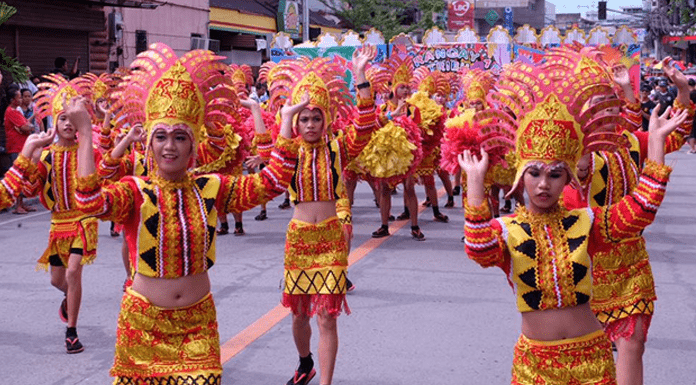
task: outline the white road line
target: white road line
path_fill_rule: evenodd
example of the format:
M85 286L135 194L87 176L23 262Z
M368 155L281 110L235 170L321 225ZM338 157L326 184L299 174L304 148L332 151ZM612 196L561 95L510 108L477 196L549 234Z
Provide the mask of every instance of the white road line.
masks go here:
M21 221L27 219L39 216L41 215L50 214L50 211L43 211L43 212L25 215L22 215L17 218L2 222L0 222L0 226L1 226Z

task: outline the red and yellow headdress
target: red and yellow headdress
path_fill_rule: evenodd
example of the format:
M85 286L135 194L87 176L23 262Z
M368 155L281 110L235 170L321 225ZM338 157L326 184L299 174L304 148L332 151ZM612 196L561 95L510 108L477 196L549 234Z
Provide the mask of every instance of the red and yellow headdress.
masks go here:
M449 98L451 90L450 78L444 73L440 71L431 71L425 66L421 66L415 70L411 82L412 89L416 89L419 91L425 92L430 97L439 94Z
M153 127L159 123L165 123L169 125L184 124L195 143L199 143L206 138L205 124L213 124L220 128L230 125L237 126L239 102L238 97L230 79L222 74L227 66L220 61L223 57L216 56L211 51L199 50L190 51L179 59L172 49L163 43L150 44L150 50L140 53L131 66L132 72L119 87L119 98L113 107L117 130L126 125L142 124L148 136L149 144Z
M389 58L382 63L384 70L389 75L388 82L390 85L390 91L394 92L399 85L409 85L414 74L414 66L412 58L410 55L405 55L398 52L393 52Z
M51 115L55 124L59 116L64 110L64 103L68 103L73 97L79 96L90 97L91 92L90 83L87 79L79 77L69 81L60 75L50 74L43 77L46 81L38 85L39 90L34 97L36 108L36 115L41 119Z
M604 117L588 122L594 115L582 110L586 103L593 95L604 95L612 92L612 84L604 75L593 70L578 52L565 49L552 51L550 60L539 68L524 64L506 68L497 83L496 90L489 93L488 102L493 108L477 113L474 120L481 125L481 132L484 136L483 147L490 151L502 148L514 149L517 163L512 192L518 187L524 171L531 165L557 166L565 168L574 180L577 162L583 154L599 150L614 150L625 143L623 137L613 132L607 132L600 130L606 122ZM569 66L563 66L554 58L566 60ZM574 58L576 65L570 64Z
M492 88L495 83L494 75L489 71L484 71L480 69L466 69L461 76L461 85L465 93L464 97L467 102L480 101L486 105L486 96Z
M274 69L277 65L278 64L272 61L267 61L261 65L259 69L258 80L261 83L269 83L270 79L272 78L272 74L274 70Z
M253 85L253 77L251 67L245 64L241 65L231 64L226 71L226 75L230 77L233 84L237 92L240 97L244 97L248 96L250 87Z
M294 60L283 61L275 67L270 87L271 98L270 105L282 105L289 98L291 104L299 104L305 92L309 93L310 101L307 108L321 110L324 116L324 132L338 116L349 116L352 105L352 99L344 79L345 73L345 68L331 58L322 58L310 59L305 56Z
M81 76L89 82L91 91L91 100L94 105L99 99L110 99L111 94L121 79L118 75L105 73L98 76L92 73L87 73Z

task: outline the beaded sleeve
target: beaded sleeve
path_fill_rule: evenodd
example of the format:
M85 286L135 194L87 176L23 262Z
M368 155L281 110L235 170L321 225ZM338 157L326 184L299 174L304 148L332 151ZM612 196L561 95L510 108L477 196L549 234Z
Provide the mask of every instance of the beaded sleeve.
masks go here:
M607 242L617 243L629 238L633 238L639 235L654 219L665 194L667 182L672 169L668 166L647 160L640 176L638 184L632 192L613 205L593 208L594 214L593 233L600 236Z
M256 147L258 154L264 162L269 162L270 158L273 148L273 142L271 133L267 131L267 132L261 134L257 133L254 136L252 143L253 146Z
M270 157L270 161L266 167L258 173L249 175L233 176L221 174L222 181L218 200L223 204L218 206L223 212L243 212L267 201L280 194L285 192L293 176L297 160L298 145L292 140L279 136L276 141L275 148Z
M28 176L35 173L36 167L28 158L20 154L10 169L6 173L4 177L0 182L0 209L4 209L13 205L15 200L22 190L23 185Z
M673 104L673 110L680 110L685 109L688 111L688 115L685 121L673 132L666 138L665 145L665 153L669 153L677 151L683 146L691 131L693 123L695 108L694 103L690 102L688 106L684 106L679 100L675 100Z
M217 123L212 123L205 126L206 128L207 138L198 145L198 158L202 160L211 160L218 159L222 154L227 144L225 138L225 130Z
M631 127L631 131L639 130L642 126L642 113L641 106L640 102L636 102L632 103L625 101L623 111L627 121Z
M465 218L464 232L465 236L465 250L469 258L483 267L502 266L507 258L505 243L502 233L502 229L498 222L492 219L490 208L486 200L479 206L470 206L465 198L464 202Z
M102 180L116 181L128 175L132 175L134 166L133 157L133 151L127 156L123 156L117 159L112 158L111 151L107 151L103 156L97 167L97 174Z
M135 210L135 204L134 199L135 193L138 189L134 181L130 178L124 178L123 180L104 186L100 185L100 179L96 173L86 177L77 177L76 199L80 208L86 215L98 217L103 220L109 220L114 222L123 223L129 215L133 214Z
M373 98L366 99L359 97L352 121L352 125L346 126L346 132L343 143L347 157L346 164L351 160L358 156L363 149L369 142L373 131L379 127L374 100Z

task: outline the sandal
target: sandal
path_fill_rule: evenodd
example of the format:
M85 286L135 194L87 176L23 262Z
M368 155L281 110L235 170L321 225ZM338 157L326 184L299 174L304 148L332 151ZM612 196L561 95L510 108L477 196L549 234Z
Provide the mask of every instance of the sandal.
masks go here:
M316 370L313 367L313 361L311 361L309 365L308 365L311 369L307 372L299 372L302 367L301 363L294 375L285 385L305 385L309 383L313 379L316 374ZM311 360L311 352L310 354L310 360Z
M454 206L454 201L453 196L449 196L447 202L444 206L446 208L453 208Z
M410 213L406 211L400 214L400 215L396 217L396 220L405 220L410 219Z
M460 195L461 190L460 186L455 186L453 189L453 194L451 195L456 196Z
M228 223L221 223L220 228L215 232L219 235L225 235L229 233L229 227Z
M395 221L396 218L392 215L389 215L388 220L389 221Z
M389 231L387 226L381 226L378 230L372 233L372 238L381 238L389 236Z
M424 207L431 207L432 205L432 204L429 198L425 198L427 199L421 204Z
M418 241L424 241L425 239L425 237L418 226L412 226L411 229L411 233L412 237Z
M243 227L239 226L239 227L236 226L234 231L234 235L237 236L241 236L245 235L245 233Z
M83 351L84 351L84 347L79 340L79 339L76 335L74 338L68 337L66 337L66 351L68 354L72 354L79 353Z
M254 219L257 221L267 220L267 215L266 210L262 210Z
M438 222L447 223L448 223L449 219L448 216L441 213L438 213L434 215L434 220Z

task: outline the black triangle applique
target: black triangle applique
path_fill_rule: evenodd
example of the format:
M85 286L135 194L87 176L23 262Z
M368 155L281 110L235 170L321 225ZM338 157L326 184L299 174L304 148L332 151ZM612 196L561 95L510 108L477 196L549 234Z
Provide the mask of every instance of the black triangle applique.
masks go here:
M576 262L573 262L572 267L573 267L573 271L574 285L578 285L579 282L587 275L588 269L587 267L583 265Z
M521 244L515 247L515 251L516 250L524 254L530 258L535 259L536 257L536 241L532 239L528 239L530 240L527 240Z
M195 179L196 186L197 185L201 191L202 190L203 190L206 185L207 185L209 177L199 177Z
M576 215L571 215L562 219L562 224L564 228L565 231L567 231L578 221L579 217Z
M536 271L534 268L530 268L530 269L523 273L518 275L521 281L527 285L531 287L536 289L537 288L536 277Z
M214 261L212 259L208 258L206 258L206 269L210 269L214 264Z
M633 161L636 164L634 165L639 165L640 163L640 153L637 151L629 151L630 156Z
M541 300L542 292L539 290L535 290L533 291L532 291L522 295L522 297L526 304L531 308L538 311Z
M525 232L529 237L532 237L532 233L531 226L529 223L519 223L519 225Z
M206 208L206 213L208 213L209 214L212 210L215 204L216 200L215 198L204 198L203 200Z
M159 219L160 217L159 213L156 213L144 221L144 223L145 227L152 237L156 239L158 238Z
M159 204L158 203L157 200L157 196L153 190L149 188L143 188L142 191L147 195L150 200L151 203L155 205Z
M569 250L572 254L576 249L582 245L587 238L588 237L584 235L576 238L569 238L567 242L568 242Z
M579 305L586 303L587 303L590 301L590 297L587 295L583 293L579 292L575 292L576 298L576 304Z
M600 193L595 194L594 198L598 205L602 206L606 204L606 184L605 187L601 189ZM607 181L609 172L607 164L605 163L599 171L603 181Z
M157 256L156 249L157 248L153 247L148 250L140 254L140 258L147 263L147 264L151 269L152 271L156 272L158 271L157 266Z
M53 189L52 188L48 188L46 192L47 195L50 201L55 202L55 198L53 193ZM47 180L47 184L52 184L52 177L49 173Z
M210 245L212 245L214 241L214 239L216 228L213 226L207 225L207 229L208 243Z

